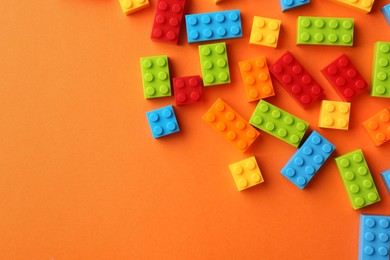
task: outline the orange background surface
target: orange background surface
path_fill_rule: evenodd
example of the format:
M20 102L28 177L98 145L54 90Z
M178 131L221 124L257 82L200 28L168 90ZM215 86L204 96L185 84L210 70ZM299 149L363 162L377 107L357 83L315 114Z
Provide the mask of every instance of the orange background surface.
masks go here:
M370 81L373 50L375 41L390 41L390 29L379 10L390 0L377 0L370 15L324 0L314 0L309 5L282 13L278 1L258 0L227 0L216 7L212 0L187 1L187 14L239 8L241 12L244 38L227 40L232 84L204 88L204 102L188 106L174 107L181 129L180 133L153 140L144 112L174 103L174 97L147 100L143 98L139 57L168 54L172 77L200 74L198 44L187 44L185 30L181 34L179 46L151 42L150 34L157 0L152 0L149 8L125 17L117 0L43 0L35 3L23 1L0 1L0 79L0 259L267 259L357 259L359 213L390 215L390 200L379 174L390 167L390 142L376 148L360 123L383 108L390 108L389 99L371 98L368 91L353 100L350 131L318 129L319 102L305 111L274 81L276 95L268 101L308 121L311 130L315 129L336 145L335 156L362 148L381 196L381 202L357 211L353 210L333 159L328 161L302 192L278 172L297 149L263 132L246 154L240 153L202 121L201 117L219 96L248 120L257 102L247 103L237 62L265 54L270 65L289 49L323 86L328 99L341 100L319 71L345 51L366 80ZM355 47L295 46L297 15L355 17ZM282 27L278 49L248 45L253 15L282 19ZM227 165L252 155L256 156L266 182L242 192L237 191Z

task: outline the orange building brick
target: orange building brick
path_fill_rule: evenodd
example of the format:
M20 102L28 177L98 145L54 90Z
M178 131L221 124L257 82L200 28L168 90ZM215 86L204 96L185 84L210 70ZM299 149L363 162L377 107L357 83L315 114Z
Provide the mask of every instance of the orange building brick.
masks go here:
M390 140L390 113L388 109L383 109L378 113L373 116L364 122L363 121L363 125L367 132L369 134L376 146L379 146L389 140Z

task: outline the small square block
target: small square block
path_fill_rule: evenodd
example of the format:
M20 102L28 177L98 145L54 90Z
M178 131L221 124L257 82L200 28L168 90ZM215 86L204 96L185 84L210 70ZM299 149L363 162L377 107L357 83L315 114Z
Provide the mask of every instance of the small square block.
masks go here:
M173 82L174 94L176 102L177 105L181 105L190 104L194 103L199 102L202 100L202 93L203 89L202 80L200 76L197 75L195 76L179 77L173 78Z
M332 0L335 2L343 5L349 7L353 8L357 10L364 11L362 12L368 13L370 12L373 6L374 2L374 0Z
M169 69L168 60L168 56L154 56L152 57L145 57L140 59L142 75L142 79L144 91L144 98L156 98L160 97L171 96L171 89Z
M386 5L381 8L381 11L389 26L390 26L390 3Z
M272 47L276 48L277 46L281 24L281 20L267 18L256 16L254 16L251 33L249 43L255 45L260 45L265 46Z
M135 12L145 8L149 6L150 5L148 0L119 0L123 13L124 13L127 15Z
M257 163L256 158L253 156L248 158L232 164L229 167L236 185L239 192L240 191L252 187L256 185L264 182L262 175Z
M390 196L390 169L386 171L381 173L381 176L386 186L387 190Z
M375 45L373 64L372 81L371 96L377 97L390 98L390 42L376 42Z
M365 129L370 136L376 146L380 146L381 145L389 140L390 140L390 113L388 109L383 109L378 113L371 117L363 123L363 125Z
M276 95L275 94L273 86L268 67L267 62L264 56L239 62L240 71L245 89L248 102L253 101Z
M319 123L319 127L324 128L336 129L343 130L348 130L349 126L350 110L351 103L347 102L343 102L323 100L320 113Z
M279 0L281 7L282 11L284 11L298 7L305 5L310 3L310 0Z
M154 138L157 138L172 134L180 131L174 111L172 105L168 105L170 106L163 107L146 113L146 114L151 131Z

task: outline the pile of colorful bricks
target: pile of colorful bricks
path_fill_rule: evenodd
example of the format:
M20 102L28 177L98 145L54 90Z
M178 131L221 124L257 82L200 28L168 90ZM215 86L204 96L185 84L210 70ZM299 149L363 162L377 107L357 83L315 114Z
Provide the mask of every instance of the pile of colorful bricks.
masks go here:
M249 121L247 121L221 99L217 99L202 118L207 124L241 152L245 152L253 143L260 134L259 129L297 148L295 153L282 169L281 173L300 189L304 188L332 154L336 147L316 131L312 131L303 142L309 123L266 101L264 99L275 95L271 76L277 81L304 110L322 99L324 90L295 57L288 51L269 67L264 56L258 57L240 62L239 67L248 102L259 101ZM166 55L140 58L144 98L156 98L174 95L177 106L201 102L203 87L231 83L226 42L218 43L199 45L199 52L202 76L196 75L170 78L169 61ZM183 18L185 17L187 37L189 43L230 39L242 37L242 30L240 10L232 10L184 15L185 0L158 0L151 35L152 40L173 44L177 44ZM343 101L322 100L319 118L319 127L343 130L348 130L351 101L358 95L370 87L346 54L342 54L320 71ZM296 44L301 45L353 46L354 38L354 18L299 16L297 20L297 31ZM363 152L359 149L335 158L335 162L354 210L380 201L380 197L366 161ZM390 231L390 216L361 214L359 259L389 259ZM374 49L374 56L370 96L390 98L390 42L376 42ZM281 24L281 20L254 16L249 44L273 47L277 46ZM146 113L153 137L158 138L175 133L180 131L173 107L169 105ZM239 192L264 181L255 157L252 156L229 166ZM375 146L379 146L390 140L390 111L384 108L362 123ZM124 13L129 14L149 6L148 0L119 0ZM375 0L334 0L367 13L371 11ZM309 4L311 0L279 0L283 11ZM381 174L390 194L390 169ZM390 4L380 8L390 26ZM214 0L216 4L223 0Z

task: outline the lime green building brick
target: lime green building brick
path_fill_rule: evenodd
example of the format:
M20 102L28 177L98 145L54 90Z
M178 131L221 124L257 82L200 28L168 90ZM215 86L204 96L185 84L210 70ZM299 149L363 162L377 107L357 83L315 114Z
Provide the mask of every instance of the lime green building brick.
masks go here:
M381 97L390 98L390 42L376 42L374 52L372 80L371 96L377 97Z
M144 57L140 59L142 76L142 80L144 93L144 98L154 98L170 96L172 95L171 90L170 78L168 60L168 56L155 56L151 57Z

